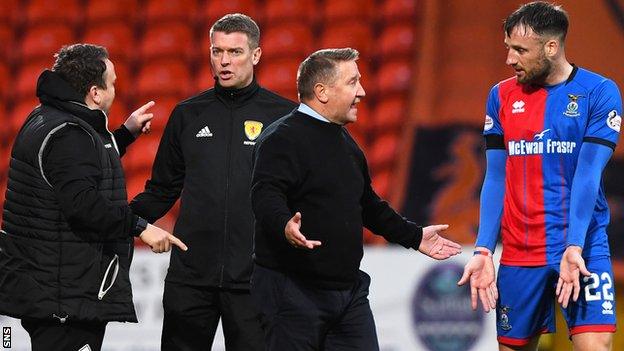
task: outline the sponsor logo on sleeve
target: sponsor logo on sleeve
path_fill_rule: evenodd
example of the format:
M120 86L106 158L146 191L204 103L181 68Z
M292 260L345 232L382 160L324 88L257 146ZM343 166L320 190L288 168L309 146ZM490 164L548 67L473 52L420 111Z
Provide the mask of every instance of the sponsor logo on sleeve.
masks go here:
M608 127L615 131L619 133L620 131L621 121L621 117L616 110L613 110L609 112L608 117L606 122Z
M494 125L494 123L493 118L488 115L486 115L485 118L484 131L488 131L492 129Z

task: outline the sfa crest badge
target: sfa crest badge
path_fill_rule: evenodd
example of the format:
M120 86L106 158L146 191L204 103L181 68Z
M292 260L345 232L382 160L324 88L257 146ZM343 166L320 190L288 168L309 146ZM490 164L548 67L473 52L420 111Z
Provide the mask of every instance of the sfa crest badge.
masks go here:
M259 136L262 130L263 124L262 122L250 120L246 120L244 123L244 130L246 135L248 139L253 141L254 140Z

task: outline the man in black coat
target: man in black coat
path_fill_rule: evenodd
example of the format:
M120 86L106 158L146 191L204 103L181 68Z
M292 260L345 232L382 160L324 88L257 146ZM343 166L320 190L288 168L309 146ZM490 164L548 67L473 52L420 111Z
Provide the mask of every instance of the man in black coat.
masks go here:
M256 306L252 304L249 292L249 282L252 270L253 216L249 197L251 173L251 154L256 139L264 128L296 107L294 103L259 86L254 77L254 67L260 61L259 28L250 17L240 14L229 14L218 20L210 30L211 52L211 65L216 81L215 87L179 103L172 112L162 137L153 167L151 179L147 183L145 191L134 198L130 205L135 212L152 222L163 216L181 196L180 213L175 225L175 233L193 249L183 254L177 249L172 250L163 296L164 315L161 350L205 350L211 347L220 318L222 322L227 350L264 350Z
M185 245L169 233L151 225L131 211L127 203L124 175L120 159L126 148L141 132L149 129L152 115L146 111L155 103L150 102L132 113L123 125L113 133L109 132L107 115L115 96L115 70L105 48L84 43L63 47L57 54L53 69L42 72L36 90L41 103L31 112L17 136L12 149L0 242L0 313L21 319L22 325L30 335L32 350L100 350L107 321L137 322L129 277L129 269L133 251L133 237L138 236L156 252L168 251L173 244L185 249Z
M251 293L255 303L260 306L266 346L270 351L293 350L379 350L374 321L368 299L370 276L358 269L363 253L362 231L364 226L390 241L419 251L435 259L445 259L460 253L460 245L439 236L449 225L436 225L421 227L397 214L386 202L379 198L372 188L365 156L343 125L357 120L357 104L365 95L357 65L358 51L349 48L320 50L311 55L298 67L297 84L301 104L298 109L270 126L259 139L254 151L254 166L252 180L252 203L256 221L255 244L255 263Z

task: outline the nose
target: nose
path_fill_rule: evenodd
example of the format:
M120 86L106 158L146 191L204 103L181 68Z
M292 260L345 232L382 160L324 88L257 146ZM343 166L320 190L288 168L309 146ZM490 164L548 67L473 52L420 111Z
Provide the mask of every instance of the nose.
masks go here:
M518 63L517 55L515 53L512 49L509 49L507 54L506 63L508 65L512 66Z
M222 66L226 66L230 64L230 60L229 53L225 52L222 53L220 62Z
M359 81L358 83L358 89L356 93L356 96L360 98L361 98L365 97L366 93L363 87Z

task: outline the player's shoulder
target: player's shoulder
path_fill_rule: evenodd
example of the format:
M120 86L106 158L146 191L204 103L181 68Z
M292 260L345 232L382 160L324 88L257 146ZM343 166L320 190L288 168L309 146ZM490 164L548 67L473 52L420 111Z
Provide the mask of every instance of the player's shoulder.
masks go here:
M498 95L503 97L507 95L516 90L522 90L522 84L518 83L516 75L503 80L502 80L497 83L492 87L491 92L492 93L496 92Z
M573 72L573 76L570 80L573 84L582 88L589 93L600 87L610 89L616 89L617 91L617 86L614 81L602 75L592 71L583 68L575 67L575 70Z

